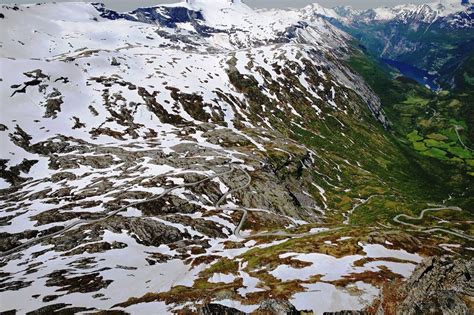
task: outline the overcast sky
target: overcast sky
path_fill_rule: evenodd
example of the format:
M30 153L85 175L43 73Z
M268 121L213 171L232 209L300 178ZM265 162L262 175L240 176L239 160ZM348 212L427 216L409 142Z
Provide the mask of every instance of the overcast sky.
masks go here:
M264 8L267 7L301 7L310 3L317 2L326 7L331 7L341 5L350 5L355 8L366 8L384 6L392 6L404 3L415 3L434 2L437 0L432 0L428 1L424 0L244 0L245 3L252 7ZM180 2L180 0L103 0L91 1L94 2L104 2L107 7L120 11L128 11L140 7L152 6L161 3L173 3ZM48 0L34 1L36 0L0 0L0 3L16 3L18 4L40 2L54 2ZM57 0L55 2L69 1L71 0Z

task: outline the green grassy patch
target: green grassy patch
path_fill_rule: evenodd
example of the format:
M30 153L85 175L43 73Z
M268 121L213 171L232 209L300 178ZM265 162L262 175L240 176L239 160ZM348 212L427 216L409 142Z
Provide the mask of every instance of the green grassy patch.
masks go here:
M213 275L214 273L233 274L237 275L238 273L239 268L239 264L237 261L228 259L229 258L223 258L213 264L208 268L200 273L201 278L202 277L209 277Z
M472 159L472 157L473 157L471 152L459 146L455 146L457 147L448 147L448 151L452 154L462 159Z
M427 156L444 160L446 159L447 152L437 148L429 148L428 150L423 152L423 154Z
M423 156L449 162L446 168L457 168L466 174L474 171L471 164L466 161L472 158L472 154L461 145L454 128L458 128L463 142L469 146L474 138L474 111L471 105L474 95L470 89L464 90L433 92L411 80L401 77L395 77L392 70L372 57L360 54L350 59L349 64L360 74L364 77L380 98L384 109L393 125L394 132L397 136L408 140L411 148Z
M417 130L413 130L412 132L407 135L408 140L410 140L412 142L420 141L424 139L419 135Z
M428 150L428 149L425 144L424 142L413 142L413 146L415 150L423 152L424 151Z

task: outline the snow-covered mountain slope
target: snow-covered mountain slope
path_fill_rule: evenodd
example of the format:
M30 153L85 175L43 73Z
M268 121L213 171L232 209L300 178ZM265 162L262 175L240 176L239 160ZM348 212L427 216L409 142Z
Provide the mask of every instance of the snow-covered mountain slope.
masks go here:
M129 13L118 14L105 8L100 4L95 5L103 17L111 19L124 19L168 27L172 28L178 31L189 31L197 33L206 39L215 48L246 48L268 44L285 43L290 41L307 42L320 47L320 49L347 48L347 42L348 36L336 28L332 27L323 19L313 19L311 25L306 25L304 14L298 11L265 10L255 11L239 1L232 3L228 1L216 0L207 1L201 0L196 0L188 2L149 8L140 8Z
M407 178L402 187L409 186L412 177L403 170L391 169L391 163L406 163L406 159L383 131L388 125L377 97L344 63L350 37L324 20L298 11L254 11L237 1L212 0L137 9L129 13L116 13L97 4L67 3L0 7L0 62L0 177L0 221L1 271L0 299L1 311L14 309L23 314L32 310L86 312L110 309L138 314L193 311L210 302L248 312L290 308L288 301L298 309L313 309L319 312L365 307L377 293L384 273L395 279L408 276L420 258L414 238L398 232L387 235L376 227L348 229L353 212L382 195L391 196L390 205L402 203L403 188L392 188L392 179ZM420 232L419 238L431 244L426 233Z
M247 128L264 126L270 129L275 128L267 121L273 110L247 99L242 87L234 85L255 79L261 90L262 97L268 98L282 112L293 113L295 118L301 115L269 86L274 82L284 88L286 73L281 73L285 66L291 65L290 73L299 81L302 90L313 103L314 114L325 120L322 106L334 111L345 111L347 106L344 102L345 93L342 89L339 97L336 91L343 86L351 89L367 100L375 115L385 122L375 99L354 74L327 58L325 54L342 54L347 48L344 43L345 35L319 19L315 25L294 25L296 17L283 19L271 14L255 20L263 22L256 26L249 23L218 25L201 20L201 24L214 28L205 37L194 28L176 23L176 27L169 28L169 20L162 28L153 23L137 23L124 19L109 20L100 16L110 14L99 7L100 13L91 5L74 3L53 5L48 4L16 8L4 6L6 17L1 21L6 32L2 32L2 69L7 76L2 80L2 99L10 105L4 108L4 117L15 117L14 121L5 120L3 130L13 132L21 129L33 137L29 142L38 143L58 134L71 136L83 140L101 143L113 140L132 140L153 134L172 129L172 124L190 124L211 123L237 131L236 125ZM213 21L224 19L213 11L233 17L236 21L245 20L249 14L256 14L243 4L230 6L224 1L220 1L228 6L223 8L205 7L202 14ZM6 148L3 156L11 167L21 162L25 153L13 137L1 145ZM175 8L190 9L188 4L141 9L158 12ZM308 77L308 67L313 68L315 78ZM63 20L72 12L77 12L72 20ZM313 79L320 81L319 85L310 88ZM171 11L166 15L170 20L174 18ZM252 139L256 147L261 148L261 144ZM132 12L126 17L138 14Z

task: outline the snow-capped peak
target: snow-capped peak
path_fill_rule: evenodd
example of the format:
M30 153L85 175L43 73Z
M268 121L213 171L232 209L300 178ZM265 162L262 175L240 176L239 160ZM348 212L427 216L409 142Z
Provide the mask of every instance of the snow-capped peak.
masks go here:
M442 0L434 2L419 5L411 4L406 4L393 7L382 7L365 10L356 10L351 7L336 7L332 10L323 9L313 10L314 14L323 17L338 20L344 23L359 23L384 22L395 21L406 24L411 23L431 23L446 18L448 23L452 26L457 27L469 27L473 25L472 20L472 14L474 6L470 5L468 1L463 2L460 0Z
M187 0L187 1L174 4L164 4L157 7L158 9L169 7L184 7L190 10L201 12L206 21L206 24L210 26L219 28L224 27L229 27L238 26L246 23L249 17L255 16L255 12L240 0Z
M339 16L334 9L326 8L317 3L313 3L301 9L301 11L303 15L314 14L329 17L336 18Z

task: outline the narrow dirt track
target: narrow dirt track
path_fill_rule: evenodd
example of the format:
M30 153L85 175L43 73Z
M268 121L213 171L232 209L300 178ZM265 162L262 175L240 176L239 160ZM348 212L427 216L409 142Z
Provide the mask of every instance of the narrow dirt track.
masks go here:
M264 209L253 209L240 207L224 206L220 206L226 199L231 194L245 189L250 186L252 179L248 172L242 168L232 164L229 170L224 172L215 174L204 179L195 182L178 185L167 189L157 196L152 198L131 203L116 210L112 211L102 218L93 220L79 220L68 225L59 231L30 240L7 251L0 253L0 257L6 257L28 247L54 237L61 235L70 230L85 225L98 223L108 219L129 208L160 199L174 190L181 188L192 187L221 176L230 174L238 170L245 174L246 180L244 184L236 188L231 189L224 193L214 205L216 210L223 211L238 211L242 212L242 216L238 224L233 233L238 238L243 239L259 237L269 237L273 236L280 237L304 237L319 234L325 232L337 230L341 228L329 229L311 233L292 234L281 230L279 231L259 233L246 236L241 234L241 230L247 219L249 212L263 212L275 214L274 212Z
M241 231L248 217L249 212L263 212L275 214L274 212L264 209L254 209L243 207L221 206L228 196L234 193L245 189L250 186L252 179L248 172L242 168L232 164L229 170L212 175L204 179L195 182L178 185L167 189L157 196L152 198L131 203L116 210L112 211L102 218L93 220L79 220L68 225L59 231L30 240L7 251L0 253L0 257L6 257L20 250L43 241L47 239L61 235L70 230L84 225L98 223L108 219L129 208L160 199L174 190L181 188L192 187L221 176L227 175L237 171L241 171L245 175L246 179L245 183L238 187L231 189L224 193L214 205L215 209L221 211L237 211L242 212L242 217L233 232L234 237L242 239L261 237L282 237L297 238L310 236L341 229L342 228L335 228L313 232L302 233L298 234L288 233L282 230L271 232L265 232L248 235L242 235ZM408 223L400 220L400 218L404 218L412 220L422 220L426 212L433 211L438 211L448 209L456 211L463 211L458 207L450 207L440 206L433 208L428 208L423 210L418 217L414 217L404 214L399 214L392 219L398 223L404 225L409 226L425 233L438 232L443 232L470 240L474 240L471 236L437 227L423 230L423 228L414 224Z
M441 232L453 235L473 241L474 241L474 237L472 237L463 233L458 232L438 227L426 229L420 226L400 220L401 218L405 218L410 220L414 220L418 221L423 219L425 214L428 212L434 212L443 210L464 211L460 208L455 206L448 206L436 205L433 207L427 208L422 210L420 214L416 217L411 216L404 214L400 214L394 217L393 220L395 222L403 225L408 226L422 232L426 233Z
M195 186L207 181L211 180L217 177L223 176L231 173L235 171L236 167L233 165L231 165L230 170L220 173L215 174L206 178L195 182L178 185L167 189L157 196L149 199L144 200L131 203L116 210L112 211L102 218L93 220L79 220L70 224L66 226L62 229L56 232L33 239L26 242L7 251L0 253L0 257L5 257L10 255L20 250L43 241L50 238L58 236L74 228L89 224L92 224L104 221L129 208L135 206L153 201L159 200L172 191L177 189Z

